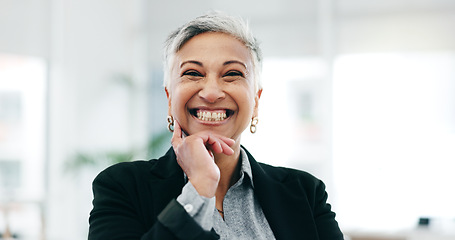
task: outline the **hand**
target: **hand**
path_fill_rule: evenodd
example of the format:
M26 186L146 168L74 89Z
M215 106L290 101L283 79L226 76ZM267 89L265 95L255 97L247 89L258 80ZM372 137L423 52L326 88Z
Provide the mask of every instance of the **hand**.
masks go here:
M215 194L220 177L220 171L218 167L215 163L213 153L223 153L227 155L231 155L235 153L231 147L235 142L234 140L208 131L204 131L182 138L182 130L178 122L174 121L174 130L171 142L177 157L177 162L183 170L192 184L200 195L205 197L212 198Z

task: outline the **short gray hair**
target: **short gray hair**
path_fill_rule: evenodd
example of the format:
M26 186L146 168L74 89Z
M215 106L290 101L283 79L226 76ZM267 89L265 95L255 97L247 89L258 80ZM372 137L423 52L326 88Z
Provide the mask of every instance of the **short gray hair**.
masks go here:
M249 50L253 61L253 65L255 89L257 91L262 88L261 80L262 60L262 53L257 39L253 35L249 28L248 23L241 18L226 15L219 12L212 12L196 18L185 24L169 35L165 43L164 54L164 79L163 83L165 87L169 87L170 81L170 74L173 62L176 54L183 46L189 40L199 34L210 32L217 32L229 34L244 43Z

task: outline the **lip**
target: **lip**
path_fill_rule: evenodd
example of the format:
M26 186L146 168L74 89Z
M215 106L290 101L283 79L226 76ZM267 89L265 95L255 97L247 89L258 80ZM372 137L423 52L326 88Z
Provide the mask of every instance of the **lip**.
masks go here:
M228 108L213 108L204 106L200 106L200 107L189 108L188 111L191 116L198 122L205 125L220 125L225 123L234 115L235 111ZM201 111L205 111L213 113L219 113L221 114L226 113L226 118L222 120L216 121L214 121L202 120L198 118L197 113Z

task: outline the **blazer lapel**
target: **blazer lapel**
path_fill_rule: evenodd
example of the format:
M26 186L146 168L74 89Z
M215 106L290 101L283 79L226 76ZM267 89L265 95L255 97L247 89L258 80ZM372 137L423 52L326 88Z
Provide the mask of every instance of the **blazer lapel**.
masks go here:
M249 159L253 174L254 190L270 226L275 235L276 239L296 239L304 237L307 239L318 239L317 230L313 219L313 215L307 199L306 194L302 194L304 190L298 181L293 179L288 178L288 172L282 169L259 164L248 151L246 151Z

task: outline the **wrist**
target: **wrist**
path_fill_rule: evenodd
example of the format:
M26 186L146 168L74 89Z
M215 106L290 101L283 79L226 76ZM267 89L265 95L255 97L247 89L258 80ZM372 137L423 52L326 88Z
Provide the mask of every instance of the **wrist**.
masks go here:
M219 180L219 177L201 176L200 177L196 177L190 178L189 176L189 180L200 196L211 198L215 196L215 195Z

